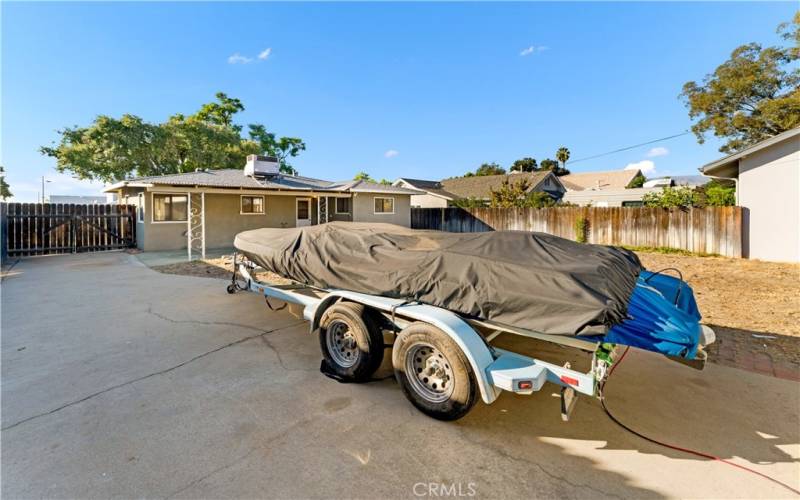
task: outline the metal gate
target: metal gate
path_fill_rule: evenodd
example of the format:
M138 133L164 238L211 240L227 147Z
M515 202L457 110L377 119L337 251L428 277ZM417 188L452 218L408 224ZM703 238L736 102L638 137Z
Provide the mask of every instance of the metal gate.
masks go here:
M22 203L1 203L0 208L0 224L2 231L2 256L24 256L102 251L134 247L136 243L135 227L136 208L132 205L100 204L93 205Z

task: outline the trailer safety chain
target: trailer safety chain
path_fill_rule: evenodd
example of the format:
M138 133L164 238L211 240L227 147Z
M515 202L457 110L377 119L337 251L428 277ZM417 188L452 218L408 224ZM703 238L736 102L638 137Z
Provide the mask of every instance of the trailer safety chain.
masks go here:
M615 370L622 362L630 349L629 345L618 360L612 365L606 378L599 389L599 397L603 410L612 421L620 427L625 430L648 442L671 449L711 460L718 461L761 477L770 481L800 496L800 491L785 483L766 474L711 454L663 442L645 435L633 429L619 420L618 418L613 415L606 405L604 389L605 385Z

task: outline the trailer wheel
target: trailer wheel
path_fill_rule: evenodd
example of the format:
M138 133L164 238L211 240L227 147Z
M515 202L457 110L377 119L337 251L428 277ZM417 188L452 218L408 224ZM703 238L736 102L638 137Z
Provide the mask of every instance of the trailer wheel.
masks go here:
M438 328L423 322L416 322L402 330L394 346L392 358L395 376L404 393L414 406L427 415L440 420L456 420L467 414L477 401L478 393L476 380L470 364L457 344L447 335Z
M384 350L383 335L374 313L363 305L351 302L340 302L327 309L320 320L319 339L323 356L330 369L343 380L359 382L368 380L382 363Z

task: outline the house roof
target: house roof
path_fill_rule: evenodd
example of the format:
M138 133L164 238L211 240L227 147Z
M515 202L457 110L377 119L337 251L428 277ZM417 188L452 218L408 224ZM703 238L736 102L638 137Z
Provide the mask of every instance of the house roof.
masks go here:
M637 168L636 170L622 170L591 172L575 173L560 177L560 179L567 189L573 191L607 189L625 189L636 176L641 173Z
M763 149L788 139L791 139L800 135L800 127L798 127L779 134L757 143L738 152L729 155L717 160L704 165L698 169L705 175L715 175L738 160ZM738 177L738 168L735 173L734 177Z
M524 179L530 182L530 190L535 189L545 178L552 176L558 183L558 178L549 171L544 172L537 172L465 177L454 178L442 180L441 183L445 190L450 193L456 198L475 198L484 199L490 197L491 190L499 188L503 182L507 179L513 182Z
M207 170L176 174L140 177L123 181L108 187L104 191L112 191L128 185L137 184L167 185L176 186L199 186L217 188L280 190L313 191L353 192L366 192L408 194L414 194L414 191L393 186L363 181L350 181L334 182L300 176L281 174L268 178L260 179L245 175L241 169L220 169L218 170Z
M459 198L458 196L444 189L442 183L439 181L425 180L405 178L399 178L392 184L396 186L402 182L403 182L415 189L426 192L426 193L449 200L453 200Z

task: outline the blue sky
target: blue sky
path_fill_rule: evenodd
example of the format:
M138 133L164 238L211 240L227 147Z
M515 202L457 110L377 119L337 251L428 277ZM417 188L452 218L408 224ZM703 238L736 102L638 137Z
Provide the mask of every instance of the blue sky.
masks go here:
M776 45L775 26L792 18L796 3L561 3L494 4L482 3L241 3L85 3L2 3L2 163L17 200L34 201L42 174L51 179L47 194L90 194L99 192L102 185L79 182L54 172L54 162L36 151L57 138L56 129L68 125L86 125L98 114L117 116L127 112L158 122L177 112L191 113L221 90L242 100L247 109L238 118L241 123L260 122L279 134L302 137L309 147L294 163L303 175L334 180L346 179L363 170L378 178L414 177L439 179L472 170L483 162L495 161L507 167L518 157L552 158L558 146L567 146L575 159L682 132L692 124L678 95L684 82L709 74L738 45L752 41ZM574 171L609 170L644 161L653 162L654 174L692 174L700 165L719 156L714 138L702 145L691 135L569 166ZM270 48L265 60L257 56Z

